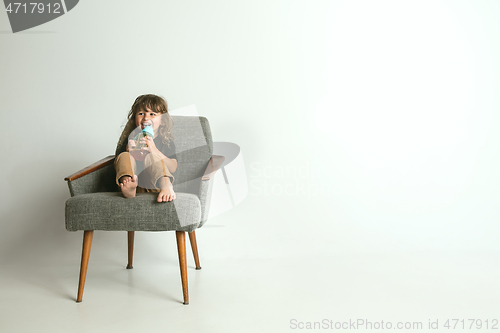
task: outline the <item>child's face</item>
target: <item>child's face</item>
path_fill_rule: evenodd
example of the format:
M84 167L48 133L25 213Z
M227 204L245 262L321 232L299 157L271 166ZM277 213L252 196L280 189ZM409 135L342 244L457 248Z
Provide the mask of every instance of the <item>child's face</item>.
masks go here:
M160 123L161 123L161 114L158 113L153 111L152 110L147 108L146 111L142 110L138 111L135 116L136 127L140 126L142 130L143 129L147 126L152 126L153 129L156 137Z

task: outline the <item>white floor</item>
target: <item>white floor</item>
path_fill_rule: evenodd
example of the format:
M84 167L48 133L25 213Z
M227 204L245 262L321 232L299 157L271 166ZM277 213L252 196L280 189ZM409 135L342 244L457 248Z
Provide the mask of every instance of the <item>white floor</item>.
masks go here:
M197 232L202 270L195 271L191 253L188 259L188 270L190 305L183 305L174 233L137 233L134 270L126 270L126 233L95 232L83 302L75 303L78 278L82 233L68 233L59 226L52 231L61 239L48 234L30 235L31 243L11 247L10 255L4 256L0 278L0 332L268 332L311 331L307 325L316 323L316 331L331 330L328 325L359 320L372 322L372 330L363 325L342 329L346 331L382 331L378 325L391 323L393 331L399 322L405 325L422 323L420 331L428 331L429 323L438 320L439 331L455 331L444 327L447 319L464 319L465 331L484 331L487 319L491 329L492 320L500 320L499 303L500 254L496 253L453 251L350 251L339 225L335 234L334 221L324 220L331 227L323 228L307 219L308 213L304 206L295 206L285 200L260 201L260 209L256 209L257 198L249 198L237 208L213 219ZM472 330L468 319L482 320L482 330L475 328L479 321L474 321ZM289 207L289 212L283 212L283 207ZM296 222L303 221L303 228ZM452 329L455 322L449 321Z

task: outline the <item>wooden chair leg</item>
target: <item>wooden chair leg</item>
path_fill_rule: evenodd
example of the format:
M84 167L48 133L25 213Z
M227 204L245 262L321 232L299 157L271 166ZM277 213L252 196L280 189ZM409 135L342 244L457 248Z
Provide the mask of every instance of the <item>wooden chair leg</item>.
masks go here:
M90 253L93 236L93 230L85 230L84 233L82 250L82 254L80 274L78 290L77 299L77 303L82 301L86 277L88 265Z
M132 269L133 267L133 257L134 245L134 241L135 231L128 231L128 264L126 268L128 269Z
M188 233L194 258L196 267L196 270L200 270L201 269L198 252L196 238L195 232L193 229L193 231Z
M179 260L181 277L183 293L184 303L182 304L186 305L189 304L188 290L187 269L186 251L185 236L185 231L176 231L176 236L178 251Z

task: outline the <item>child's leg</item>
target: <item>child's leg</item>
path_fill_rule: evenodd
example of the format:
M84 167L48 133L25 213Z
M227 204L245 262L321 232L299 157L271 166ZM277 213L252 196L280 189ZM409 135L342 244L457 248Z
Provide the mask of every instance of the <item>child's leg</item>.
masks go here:
M160 191L158 195L157 200L159 202L165 202L174 200L176 197L176 195L173 189L173 187L169 177L162 177L158 180L158 184L160 188Z
M114 164L116 172L116 182L120 187L120 189L125 198L130 198L135 197L137 185L138 178L135 174L136 165L135 160L128 152L123 152L115 158Z
M146 156L146 158L144 161L145 167L149 174L151 182L150 184L152 188L159 189L160 191L157 201L160 202L172 201L176 196L172 184L174 180L173 176L166 166L163 160L158 156L151 153Z
M151 177L152 184L156 184L158 180L162 177L170 177L171 183L174 181L174 177L169 170L162 159L159 156L152 153L149 153L146 157L144 161L144 169L148 172Z

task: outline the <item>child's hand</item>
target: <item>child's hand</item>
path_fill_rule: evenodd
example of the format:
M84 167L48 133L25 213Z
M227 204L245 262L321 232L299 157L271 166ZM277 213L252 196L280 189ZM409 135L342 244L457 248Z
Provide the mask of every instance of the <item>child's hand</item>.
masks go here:
M142 150L149 152L153 152L154 153L158 152L158 150L156 146L152 137L146 136L148 137L141 138L140 141L142 143L147 144L147 147L143 147Z
M129 139L128 144L126 148L127 151L129 151L135 148L136 144L135 140L130 140Z

